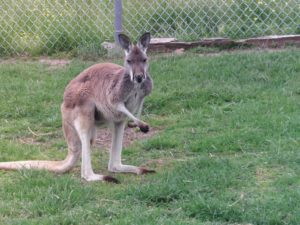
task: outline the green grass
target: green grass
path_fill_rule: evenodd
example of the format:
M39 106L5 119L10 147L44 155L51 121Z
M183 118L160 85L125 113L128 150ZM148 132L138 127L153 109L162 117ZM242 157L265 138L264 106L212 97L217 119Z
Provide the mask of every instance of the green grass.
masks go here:
M244 52L221 53L213 56L206 56L190 53L180 56L161 56L153 57L150 68L155 84L153 94L145 101L144 120L154 127L161 129L160 133L147 140L139 140L133 145L124 149L124 158L127 163L138 165L145 164L157 170L155 175L139 176L127 174L114 175L121 181L120 185L101 183L86 183L80 179L79 166L68 174L58 175L42 171L0 171L0 224L183 224L269 224L298 224L300 220L300 155L299 151L300 143L300 75L299 49L287 49L279 52L248 51ZM27 159L62 159L66 153L66 146L63 139L59 107L62 100L64 88L70 79L93 63L74 60L69 66L52 70L36 61L27 61L17 60L12 64L0 64L0 123L0 161ZM107 174L107 165L108 153L102 150L93 149L93 163L96 171ZM35 137L28 128L39 134L51 133L40 137Z

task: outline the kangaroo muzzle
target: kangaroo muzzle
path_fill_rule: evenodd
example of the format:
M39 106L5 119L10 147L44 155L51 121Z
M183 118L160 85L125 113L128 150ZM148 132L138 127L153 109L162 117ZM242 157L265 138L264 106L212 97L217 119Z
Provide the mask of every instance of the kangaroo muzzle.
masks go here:
M142 82L144 79L144 75L142 74L137 74L139 75L135 75L135 81L138 83L142 83Z

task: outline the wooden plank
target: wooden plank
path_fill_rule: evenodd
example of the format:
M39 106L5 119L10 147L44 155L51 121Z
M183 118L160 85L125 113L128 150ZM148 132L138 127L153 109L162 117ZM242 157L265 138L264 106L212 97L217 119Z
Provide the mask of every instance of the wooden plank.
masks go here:
M300 35L283 35L279 36L273 35L275 36L266 36L254 38L246 39L237 41L237 43L255 45L253 46L265 47L269 47L274 48L279 47L283 47L288 44L292 44L300 47Z
M167 42L159 43L161 42L150 43L150 49L151 51L168 52L173 51L177 49L181 49L182 48L186 50L187 49L194 48L200 46L209 46L207 47L216 46L220 46L224 47L226 46L230 46L234 44L234 41L229 39L223 38L212 38L210 39L204 39L199 41L189 42L175 41Z
M177 41L173 38L169 39L161 39L161 42L158 38L153 42L150 43L150 50L158 52L171 52L177 49L183 49L185 50L201 46L204 47L220 47L227 48L235 46L245 46L245 45L249 46L266 47L271 48L282 47L288 44L291 44L300 47L300 35L287 35L277 36L267 36L247 39L239 40L233 40L225 38L213 38L203 39L198 41L190 42Z

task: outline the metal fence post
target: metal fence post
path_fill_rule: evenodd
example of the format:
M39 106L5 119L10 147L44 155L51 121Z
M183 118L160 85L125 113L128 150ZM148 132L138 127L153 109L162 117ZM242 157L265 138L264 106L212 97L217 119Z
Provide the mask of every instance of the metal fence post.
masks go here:
M122 15L123 11L122 6L122 0L115 0L114 2L114 6L115 22L115 33L114 37L115 39L115 43L118 43L118 33L119 35L122 31Z

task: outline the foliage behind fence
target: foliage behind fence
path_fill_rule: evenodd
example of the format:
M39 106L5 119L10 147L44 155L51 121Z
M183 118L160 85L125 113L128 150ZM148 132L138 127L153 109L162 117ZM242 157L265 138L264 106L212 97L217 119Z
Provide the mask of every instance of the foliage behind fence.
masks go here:
M129 0L123 2L123 28L125 32L135 37L145 31L149 31L156 37L174 37L184 40L194 40L206 37L214 37L218 36L234 38L242 38L275 34L295 34L300 33L300 0L214 0L210 1L202 0ZM29 54L40 54L74 50L79 51L100 50L100 45L104 40L112 41L114 36L114 1L109 0L1 0L0 11L0 55L31 53Z

